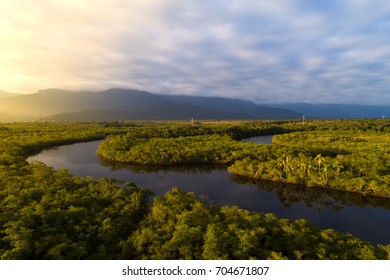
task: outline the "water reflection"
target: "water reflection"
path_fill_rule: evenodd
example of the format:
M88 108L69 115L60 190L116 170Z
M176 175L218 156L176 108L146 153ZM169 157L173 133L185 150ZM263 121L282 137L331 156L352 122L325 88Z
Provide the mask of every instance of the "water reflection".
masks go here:
M138 174L144 174L160 172L164 173L173 172L179 172L185 174L195 174L202 173L211 174L212 171L217 170L226 170L227 166L223 165L205 164L197 164L175 165L149 165L129 164L117 162L109 161L103 158L99 157L100 164L104 166L108 167L113 171L124 169L126 169L133 173Z
M186 192L194 192L199 196L222 205L231 206L235 205L248 210L266 213L275 213L278 217L292 219L307 219L314 225L323 228L332 228L344 232L349 232L360 238L376 243L390 243L390 203L389 199L366 196L354 193L311 187L266 181L258 181L230 174L226 169L226 166L202 165L157 166L149 165L129 165L103 160L95 154L100 141L93 142L62 146L56 149L48 150L29 158L29 161L37 160L55 168L68 168L72 174L80 176L91 176L95 178L112 177L119 180L135 182L139 186L150 189L158 196L163 196L172 186L177 186Z
M341 210L346 206L356 205L362 207L366 206L377 207L381 207L386 209L390 209L390 200L386 198L364 195L356 193L318 187L309 187L302 185L287 183L262 180L257 180L233 174L227 175L226 172L227 166L223 165L211 165L203 164L181 165L166 166L156 165L142 165L121 163L108 161L102 158L98 157L100 164L109 168L113 171L127 170L133 174L154 174L158 173L162 174L179 173L185 175L196 175L200 176L209 175L217 176L216 172L223 173L222 176L228 176L228 180L239 185L246 185L251 187L256 186L259 191L265 191L274 194L285 207L290 207L295 203L304 203L306 207L316 209L319 213L326 207L330 207L337 211ZM189 183L185 182L180 185L183 187ZM199 193L199 187L195 190Z
M236 175L231 175L230 179L238 184L245 185L256 185L259 190L263 190L274 193L279 199L284 206L289 207L294 203L303 202L307 208L315 208L319 213L325 207L332 207L336 212L342 209L346 206L356 205L362 207L366 206L377 207L381 207L386 209L390 209L390 200L386 198L363 195L362 194L318 187L309 187L302 185L288 183L260 180L256 180Z
M247 142L252 142L260 144L272 144L272 141L273 135L265 135L263 136L257 136L244 139L243 139L240 141Z

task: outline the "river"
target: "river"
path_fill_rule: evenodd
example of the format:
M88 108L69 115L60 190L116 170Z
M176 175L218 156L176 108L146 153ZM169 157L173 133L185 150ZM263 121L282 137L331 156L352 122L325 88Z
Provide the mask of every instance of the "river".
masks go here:
M308 188L301 186L269 182L260 182L232 175L222 166L202 165L175 166L171 167L130 165L107 162L101 159L96 153L97 147L101 141L88 142L62 146L42 151L41 153L30 157L29 161L40 161L56 169L63 168L69 169L71 173L80 176L91 176L97 179L103 177L112 177L120 180L133 181L138 185L152 190L157 196L161 196L173 186L177 186L184 191L191 191L202 197L222 205L236 205L244 209L267 213L275 213L279 218L298 219L304 218L320 228L333 228L342 232L348 232L357 237L375 244L379 243L386 244L390 243L390 199L374 198L352 193L328 190L321 188ZM267 136L247 140L263 144L270 144L273 137Z

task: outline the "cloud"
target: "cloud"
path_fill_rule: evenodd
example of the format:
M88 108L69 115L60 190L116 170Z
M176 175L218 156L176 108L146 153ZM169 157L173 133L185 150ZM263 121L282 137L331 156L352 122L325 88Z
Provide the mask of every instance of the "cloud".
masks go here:
M141 0L49 1L45 0L27 1L3 0L0 17L0 89L19 92L33 92L41 88L54 87L73 89L104 89L110 87L138 88L158 93L164 93L237 97L262 102L318 102L390 104L390 38L387 34L390 26L390 4L383 0L373 1L355 0L312 1L304 0L252 1L224 0L211 1L199 0Z

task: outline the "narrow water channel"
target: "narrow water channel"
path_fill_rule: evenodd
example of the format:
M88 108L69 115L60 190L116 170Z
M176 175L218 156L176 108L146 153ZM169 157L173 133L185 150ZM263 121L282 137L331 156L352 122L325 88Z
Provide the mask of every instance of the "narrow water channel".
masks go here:
M69 169L71 173L80 176L91 176L97 179L103 177L112 177L120 180L133 181L138 185L152 190L157 196L161 196L173 186L177 186L184 191L190 191L222 205L236 205L244 209L267 213L275 213L279 218L298 219L304 218L320 228L333 228L339 231L348 232L364 240L369 241L375 244L379 243L386 244L390 243L390 201L386 199L368 197L357 194L326 190L321 188L308 188L300 186L268 182L258 182L230 174L225 167L210 165L175 166L171 167L130 165L107 162L99 158L96 151L100 141L61 146L57 148L42 151L40 154L30 157L29 161L40 161L56 169L63 168ZM269 145L272 138L268 136L249 140Z

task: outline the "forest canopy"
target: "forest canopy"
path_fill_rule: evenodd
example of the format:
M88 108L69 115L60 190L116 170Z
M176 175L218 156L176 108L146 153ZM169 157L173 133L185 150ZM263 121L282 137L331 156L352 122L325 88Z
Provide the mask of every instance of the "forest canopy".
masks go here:
M163 129L154 127L140 131L135 130L126 134L110 138L99 146L98 153L103 157L111 161L140 164L185 164L204 163L227 164L229 171L235 174L252 178L301 184L308 186L317 186L361 193L370 195L390 197L390 133L389 120L333 120L331 121L291 122L250 122L220 125L177 126L167 129ZM273 146L267 146L238 141L246 137L268 134L277 134L273 139Z
M274 214L257 213L244 210L237 207L224 207L201 199L192 193L184 193L178 188L173 188L163 196L152 199L151 192L130 182L123 182L108 178L98 180L74 176L64 169L55 170L39 162L26 162L28 156L50 147L84 141L109 138L98 150L112 160L133 161L136 156L142 164L189 164L195 162L207 162L226 165L241 170L244 176L264 178L268 173L266 163L273 160L278 171L273 179L288 181L307 180L308 185L321 185L322 181L317 181L327 174L327 187L332 187L331 183L352 180L358 175L362 187L357 191L386 196L389 187L385 183L389 172L388 135L390 124L387 120L368 120L364 121L320 121L303 124L299 122L203 122L192 126L188 123L170 122L66 123L24 123L4 124L0 125L0 259L388 259L390 255L390 245L374 245L347 234L337 232L332 229L319 229L302 220L291 221L277 218ZM276 137L272 146L263 146L237 141L246 137L267 134L282 134ZM297 172L299 160L312 164L310 172L314 177L303 177ZM358 168L369 161L373 162L362 171ZM382 157L377 156L379 150Z

